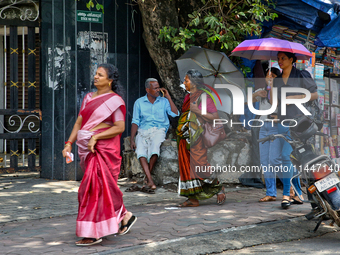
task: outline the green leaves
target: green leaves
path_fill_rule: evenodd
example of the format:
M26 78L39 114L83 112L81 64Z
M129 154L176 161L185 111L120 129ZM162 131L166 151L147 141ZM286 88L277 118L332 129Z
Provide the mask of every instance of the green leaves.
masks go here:
M246 35L261 35L262 23L265 19L267 21L275 19L278 15L272 12L269 7L274 6L272 0L263 0L264 5L261 0L200 0L203 4L201 9L195 11L188 15L187 25L185 28L163 27L160 31L159 38L161 41L170 42L175 50L187 50L193 45L201 46L217 50L221 50L229 54L239 43L243 41Z
M94 7L94 4L92 0L90 0L86 5L86 7L90 10L92 10L90 9Z
M99 10L102 10L102 13L104 13L104 6L98 3L96 4L96 8L99 12Z
M159 38L162 42L163 39L166 42L172 42L172 45L176 51L180 49L186 50L190 48L193 44L189 43L186 42L189 41L195 42L195 35L198 31L194 29L192 30L185 28L179 28L179 29L169 26L171 27L164 27L164 28L160 30ZM177 32L179 34L176 36Z
M179 43L180 41L176 36L178 29L170 26L171 27L164 27L164 28L160 30L159 39L166 41L164 42L168 42L172 41L175 44Z
M96 4L96 9L97 11L101 10L102 12L103 14L104 12L104 7L103 5L98 3L97 0L95 0ZM89 0L86 4L86 7L91 11L92 8L94 8L94 4L93 0Z
M220 23L217 18L217 17L209 15L210 16L206 16L204 19L204 24L205 22L208 27L209 25L211 29L218 27L220 24Z

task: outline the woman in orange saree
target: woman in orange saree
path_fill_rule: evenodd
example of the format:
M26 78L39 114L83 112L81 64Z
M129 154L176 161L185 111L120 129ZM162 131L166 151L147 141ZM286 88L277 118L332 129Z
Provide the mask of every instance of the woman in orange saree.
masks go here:
M120 145L120 141L121 135L125 128L125 115L126 111L125 104L122 98L114 92L117 88L118 76L118 72L117 68L110 64L103 64L98 67L94 80L97 91L88 93L83 100L79 115L63 151L63 156L66 157L71 151L72 145L77 139L78 151L84 173L79 189L78 194L79 207L76 228L76 235L84 238L77 242L76 245L83 246L93 245L102 241L101 237L117 233L121 235L126 234L137 219L132 213L127 211L123 203L123 194L118 187L117 182L121 166Z
M202 124L206 121L210 121L219 118L215 105L210 96L207 96L207 115L201 115L201 110L200 97L203 92L204 84L202 75L199 71L192 69L186 73L184 84L186 89L190 94L186 95L182 108L182 112L177 129L179 166L180 172L179 191L180 195L189 198L179 207L195 207L199 205L199 200L208 199L217 194L217 203L221 205L225 202L226 197L223 186L218 182L217 178L213 178L211 172L208 171L210 165L207 158L207 149L205 146L201 135L203 131Z

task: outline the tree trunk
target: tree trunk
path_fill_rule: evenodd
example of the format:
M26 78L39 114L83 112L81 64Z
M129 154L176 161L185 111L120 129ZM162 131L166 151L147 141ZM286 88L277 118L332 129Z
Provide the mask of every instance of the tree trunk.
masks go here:
M181 55L172 48L171 43L161 42L158 38L160 29L161 29L165 26L179 27L178 20L178 13L176 7L176 0L138 0L138 4L141 12L144 32L143 36L147 49L157 68L158 73L162 80L163 85L168 89L175 103L178 107L182 105L184 95L183 91L179 86L181 83L179 77L177 66L175 60ZM185 77L181 77L183 81Z

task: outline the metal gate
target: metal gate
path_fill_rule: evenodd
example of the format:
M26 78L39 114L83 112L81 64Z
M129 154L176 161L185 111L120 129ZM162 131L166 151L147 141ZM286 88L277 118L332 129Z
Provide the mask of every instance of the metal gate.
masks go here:
M30 26L14 25L10 25L11 21L8 21L9 25L0 25L0 31L3 31L3 38L0 49L3 61L2 66L3 73L0 82L0 93L1 97L0 108L0 173L28 172L29 171L40 171L39 148L41 134L40 129L41 114L39 102L39 48L39 30L34 25Z

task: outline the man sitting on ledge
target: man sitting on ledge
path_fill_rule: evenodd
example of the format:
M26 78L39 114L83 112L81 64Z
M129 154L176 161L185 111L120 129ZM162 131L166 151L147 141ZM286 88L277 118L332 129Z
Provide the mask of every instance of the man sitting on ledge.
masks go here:
M157 79L152 78L148 78L145 83L145 86L147 94L141 98L137 99L134 105L130 140L131 148L136 151L137 155L147 179L145 183L148 189L155 190L156 188L151 176L151 173L159 155L161 143L165 140L165 136L169 126L169 120L168 115L175 117L179 116L179 112L172 100L168 92L165 88L160 88ZM159 96L161 91L161 93L164 97ZM137 130L138 132L136 137Z

